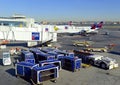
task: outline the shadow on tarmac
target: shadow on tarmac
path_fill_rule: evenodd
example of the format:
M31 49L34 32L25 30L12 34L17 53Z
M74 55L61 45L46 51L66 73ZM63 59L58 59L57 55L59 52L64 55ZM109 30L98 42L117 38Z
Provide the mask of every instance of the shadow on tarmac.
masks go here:
M3 65L2 60L1 58L0 61L0 65Z
M110 51L109 53L117 55L120 55L120 52Z
M11 43L7 44L7 46L20 46L27 47L27 43Z
M6 72L15 77L15 69L13 68L9 68L11 69L6 70Z
M6 70L6 72L14 77L19 78L21 78L30 83L30 85L33 85L30 79L20 76L17 77L15 74L15 69L13 68L9 68L11 69Z

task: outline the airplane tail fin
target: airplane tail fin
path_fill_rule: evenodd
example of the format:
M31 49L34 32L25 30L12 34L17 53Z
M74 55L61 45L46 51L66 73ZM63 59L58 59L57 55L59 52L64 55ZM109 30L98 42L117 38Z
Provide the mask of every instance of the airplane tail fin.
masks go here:
M91 26L91 29L98 29L102 28L103 24L103 21L102 21L98 24L96 24L96 23Z
M72 25L72 21L69 21L68 24L69 25L71 26Z

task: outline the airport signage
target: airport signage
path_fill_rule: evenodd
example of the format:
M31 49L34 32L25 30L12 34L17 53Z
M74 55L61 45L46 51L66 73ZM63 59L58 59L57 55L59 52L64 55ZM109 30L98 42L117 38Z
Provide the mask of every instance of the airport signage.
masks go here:
M40 33L38 32L32 32L32 40L39 40L40 39L39 36L40 38Z

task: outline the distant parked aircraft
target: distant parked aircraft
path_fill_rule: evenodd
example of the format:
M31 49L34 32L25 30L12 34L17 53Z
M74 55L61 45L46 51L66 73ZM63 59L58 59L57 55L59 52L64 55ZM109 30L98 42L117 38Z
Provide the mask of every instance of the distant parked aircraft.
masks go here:
M98 33L98 29L101 29L103 25L103 21L102 21L98 23L99 24L95 23L90 26L81 26L77 27L72 25L72 21L71 21L67 24L69 25L57 25L56 28L58 28L57 33L68 33L75 34L79 34L88 33L86 34L93 33L91 34L95 33Z

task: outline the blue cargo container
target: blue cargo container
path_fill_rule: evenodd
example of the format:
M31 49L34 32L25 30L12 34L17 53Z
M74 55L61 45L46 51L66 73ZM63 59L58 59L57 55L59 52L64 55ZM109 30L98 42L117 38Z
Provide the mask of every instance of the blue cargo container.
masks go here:
M27 62L21 61L23 62L20 62L16 64L15 65L15 71L16 77L19 76L24 77L28 79L31 77L31 69L35 68L33 67L38 67L40 65L36 64L35 64Z
M48 65L46 65L42 67L36 67L32 69L31 76L31 80L33 84L40 84L44 82L45 81L50 80L54 80L52 81L56 82L56 78L60 77L59 76L59 74L58 67L52 64Z
M59 53L53 52L55 51L51 51L49 52L48 53L48 54L56 56L55 57L55 59L60 59L58 58L64 57L64 55Z
M29 51L22 51L21 54L22 61L30 62L31 63L35 64L35 59L33 53L32 53Z
M95 55L87 52L83 52L75 50L74 51L75 55L76 55L80 58L82 59L82 63L89 63L88 59L89 60L88 58L90 57L88 56Z
M43 52L42 51L39 55L38 53L39 61L46 60L54 60L55 58L55 56L53 55L48 54Z
M70 57L74 57L75 56L73 52L69 52L71 53L68 53L69 58Z
M47 53L45 53L41 51L38 49L30 49L30 51L34 54L36 62L37 63L39 63L39 61L48 60L50 60L55 59L55 55L51 55Z
M68 70L73 71L73 72L77 70L80 70L82 61L81 60L80 58L76 57L70 57L68 56L67 58L67 56L63 58L62 61L62 66L63 64L62 68Z
M63 54L65 56L69 55L68 54L68 52L57 49L53 48L44 48L40 50L46 53L51 52L55 52L59 54Z
M35 63L39 63L39 58L38 54L42 53L41 52L38 48L32 48L28 50L30 50L30 53L31 51L34 55L35 61Z
M45 61L40 61L39 64L39 66L43 66L51 64L53 64L59 67L59 70L61 70L61 61L59 60L43 60Z

